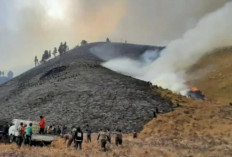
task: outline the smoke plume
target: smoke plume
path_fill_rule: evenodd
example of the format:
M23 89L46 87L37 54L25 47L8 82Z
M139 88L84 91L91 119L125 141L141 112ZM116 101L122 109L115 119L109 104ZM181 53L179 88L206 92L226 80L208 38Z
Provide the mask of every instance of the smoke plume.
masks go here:
M167 47L161 52L161 56L155 60L151 63L145 64L141 64L141 62L136 61L132 61L129 59L123 59L111 60L103 64L105 66L112 69L123 73L143 80L150 81L154 84L166 88L170 89L175 92L185 94L189 88L186 84L186 71L202 57L207 54L211 52L215 49L221 47L232 46L232 20L231 16L232 14L232 2L228 3L222 8L214 12L207 15L200 20L196 27L188 31L179 39L173 41L169 43Z
M0 11L0 68L5 70L27 65L33 65L33 61L36 54L40 59L45 49L52 49L60 44L61 41L67 41L70 48L76 46L83 38L89 42L104 40L108 37L113 41L127 41L131 43L157 45L163 45L174 39L178 38L187 30L195 26L200 17L220 7L226 2L231 0L177 0L173 1L167 0L145 0L147 1L138 0L60 0L1 0Z

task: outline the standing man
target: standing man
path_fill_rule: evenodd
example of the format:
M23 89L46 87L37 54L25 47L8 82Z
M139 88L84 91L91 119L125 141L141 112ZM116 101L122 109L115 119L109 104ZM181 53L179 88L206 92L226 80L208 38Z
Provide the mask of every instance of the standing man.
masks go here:
M3 134L3 138L5 143L7 142L8 136L9 126L7 122L4 126Z
M108 128L106 133L108 138L109 143L111 143L111 133L109 128Z
M115 141L116 145L116 146L121 145L122 145L122 134L121 130L117 130L116 133Z
M32 123L30 123L28 127L26 129L26 144L30 145L31 147L31 143L32 129Z
M18 133L17 140L17 144L18 148L20 148L23 142L23 123L20 123L20 125L17 129Z
M44 134L45 132L45 120L43 116L40 116L40 120L39 127L40 127L39 134Z
M77 130L74 136L75 144L75 145L76 150L79 146L79 149L82 149L83 136L83 132L81 131L80 127L77 127Z
M101 145L101 149L102 147L103 151L106 151L106 146L108 138L109 139L106 133L107 132L102 131L104 130L102 129L101 128L97 139L98 141L100 138Z
M91 130L89 128L86 130L87 134L87 142L90 143L91 143Z

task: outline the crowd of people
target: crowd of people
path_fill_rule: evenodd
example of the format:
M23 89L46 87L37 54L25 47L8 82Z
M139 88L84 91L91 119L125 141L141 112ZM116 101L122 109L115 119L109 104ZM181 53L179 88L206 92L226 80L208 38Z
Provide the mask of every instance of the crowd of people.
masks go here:
M112 138L112 134L115 134L115 142L116 146L122 145L123 141L122 131L120 130L116 130L116 131L112 133L109 128L105 130L101 129L100 130L97 137L97 141L99 141L101 146L102 150L106 151L107 149L106 145L108 144L106 143L112 143L111 138ZM74 142L74 147L77 149L82 149L82 143L84 139L84 134L81 128L79 127L73 127L70 133L67 133L61 136L63 139L64 137L64 144L68 143L67 144L67 148L69 148ZM87 125L86 134L86 141L87 143L91 143L92 138L91 137L92 135L91 131ZM137 138L137 134L133 133L133 137L136 138Z
M56 127L52 125L46 127L45 118L42 116L40 116L40 121L38 125L39 129L37 133L42 134L48 134L60 136L64 139L64 144L68 143L67 144L67 148L71 147L72 143L74 143L74 148L77 149L82 149L82 145L84 138L84 134L81 128L82 127L77 126L77 127L73 126L70 130L69 132L68 128L65 125ZM123 141L123 137L122 132L120 129L115 130L117 131L112 132L108 129L104 130L105 129L100 129L97 137L97 141L99 141L101 149L104 151L108 150L107 149L107 143L112 143L112 138L114 133L115 137L115 145L118 146L122 145ZM35 125L31 123L27 124L20 122L20 125L16 129L18 133L17 137L16 138L16 143L19 148L23 145L22 144L31 146L31 139L33 132L32 126ZM92 133L91 129L88 124L85 128L86 140L87 144L92 142ZM133 138L137 138L137 133L135 129L133 133ZM4 129L7 133L8 132L9 126L7 125L8 127Z

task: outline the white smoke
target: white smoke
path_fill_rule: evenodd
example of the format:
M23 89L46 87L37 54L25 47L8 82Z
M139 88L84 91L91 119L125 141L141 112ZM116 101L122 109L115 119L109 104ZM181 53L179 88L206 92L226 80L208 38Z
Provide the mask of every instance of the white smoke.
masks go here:
M176 40L171 42L162 52L160 57L156 60L151 63L147 62L144 64L137 61L133 61L129 59L123 59L111 60L103 64L106 67L111 69L146 81L150 81L154 84L162 87L167 88L175 92L185 94L189 87L185 84L186 80L186 71L193 65L202 57L207 54L211 52L215 49L220 47L224 47L232 45L232 2L229 2L222 8L202 18L194 29L191 30L184 34L182 38Z
M150 65L147 69L145 75L140 79L146 80L150 80L154 84L156 84L165 88L168 88L175 92L179 92L184 93L188 88L185 84L186 75L186 71L193 65L202 57L207 54L211 52L216 48L228 46L232 45L232 17L231 19L232 11L232 2L228 3L222 8L208 15L201 19L195 28L191 30L184 34L182 38L174 41L169 44L166 49L165 48L161 54L161 57Z
M120 73L127 75L132 76L136 78L140 78L144 76L144 74L146 71L148 66L157 59L160 55L159 50L148 50L142 54L139 58L135 59L127 58L128 57L120 58L110 59L110 60L102 64L105 67L113 70ZM100 50L103 51L105 50Z

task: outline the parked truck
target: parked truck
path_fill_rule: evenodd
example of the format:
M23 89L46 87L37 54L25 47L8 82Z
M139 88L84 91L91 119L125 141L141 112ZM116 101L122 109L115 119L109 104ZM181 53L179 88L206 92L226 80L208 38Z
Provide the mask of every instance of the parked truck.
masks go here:
M48 145L52 143L52 142L55 138L55 136L48 134L39 134L39 122L26 120L14 119L13 118L12 123L13 124L9 129L9 139L10 143L16 141L16 137L20 134L19 133L17 129L19 127L20 123L27 124L28 127L31 122L32 124L32 132L31 143L34 145Z

